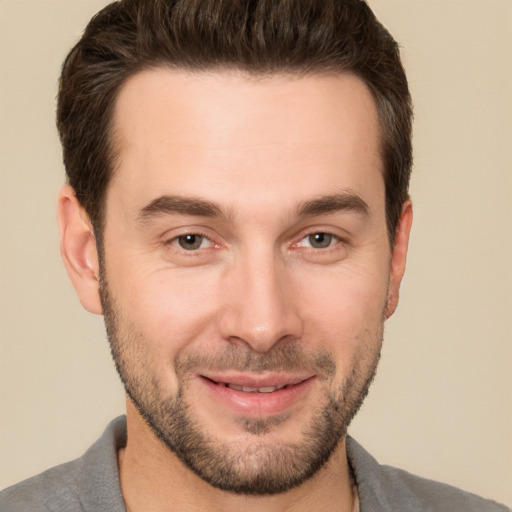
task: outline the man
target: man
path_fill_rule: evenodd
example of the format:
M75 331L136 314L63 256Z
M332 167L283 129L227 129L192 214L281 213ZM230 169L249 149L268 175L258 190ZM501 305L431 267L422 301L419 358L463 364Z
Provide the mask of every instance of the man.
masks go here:
M345 432L364 399L378 364L384 320L394 313L404 270L412 213L407 191L411 164L411 109L408 88L395 43L362 1L139 1L128 0L106 6L93 20L64 65L59 96L58 122L69 181L58 197L62 258L85 309L104 316L114 359L127 393L127 416L112 423L101 438L82 458L6 490L0 501L3 510L439 510L502 510L506 509L458 490L380 466Z

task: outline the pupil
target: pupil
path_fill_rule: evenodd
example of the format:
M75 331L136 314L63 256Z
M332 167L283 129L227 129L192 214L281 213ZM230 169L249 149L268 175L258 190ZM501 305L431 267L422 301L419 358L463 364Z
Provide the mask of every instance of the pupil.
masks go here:
M325 248L329 247L332 240L332 235L331 235L324 233L315 233L317 234L310 235L309 239L312 246L316 248Z
M180 236L179 239L179 245L183 248L187 250L191 250L199 248L202 242L202 237L203 236L191 234L193 235L188 235Z

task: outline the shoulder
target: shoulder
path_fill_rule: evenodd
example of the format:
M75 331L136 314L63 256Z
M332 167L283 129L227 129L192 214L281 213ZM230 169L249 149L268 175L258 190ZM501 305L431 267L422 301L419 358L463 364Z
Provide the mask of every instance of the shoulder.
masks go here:
M77 485L77 476L79 465L79 459L50 469L38 475L10 487L0 493L0 511L5 512L51 511L62 510L72 511L80 510Z
M507 507L446 484L413 475L403 470L380 464L353 439L348 436L347 441L347 453L354 472L360 496L362 512L384 511L403 512L419 511L428 512L511 512Z
M6 489L0 492L0 512L38 512L113 511L124 511L117 466L117 450L126 443L126 423L124 417L119 417L110 423L100 438L78 459L55 467Z
M419 510L427 512L450 511L473 512L508 512L509 508L495 502L446 484L420 477L399 469L387 466L382 466L383 477L388 487L390 503L407 504L409 510Z

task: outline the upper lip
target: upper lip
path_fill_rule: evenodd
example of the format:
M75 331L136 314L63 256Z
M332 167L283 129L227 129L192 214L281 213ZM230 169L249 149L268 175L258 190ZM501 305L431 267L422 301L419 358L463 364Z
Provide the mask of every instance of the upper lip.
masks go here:
M258 374L238 373L234 372L218 373L203 372L199 374L201 376L217 383L230 384L245 387L257 388L270 387L278 387L296 385L314 376L315 375L310 373L292 374L284 372Z

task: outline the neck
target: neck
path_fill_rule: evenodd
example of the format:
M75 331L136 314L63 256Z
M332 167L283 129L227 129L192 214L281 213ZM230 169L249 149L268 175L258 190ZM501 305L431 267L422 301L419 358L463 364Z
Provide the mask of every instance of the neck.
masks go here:
M204 481L183 464L156 436L130 402L127 409L128 441L126 446L119 454L119 469L122 492L127 512L165 512L169 511L180 512L207 510L214 512L254 512L258 511L273 512L305 512L321 510L325 512L352 512L358 509L357 490L352 480L346 454L345 439L342 439L327 464L312 477L301 485L284 493L268 496L257 496L239 495L217 489Z

